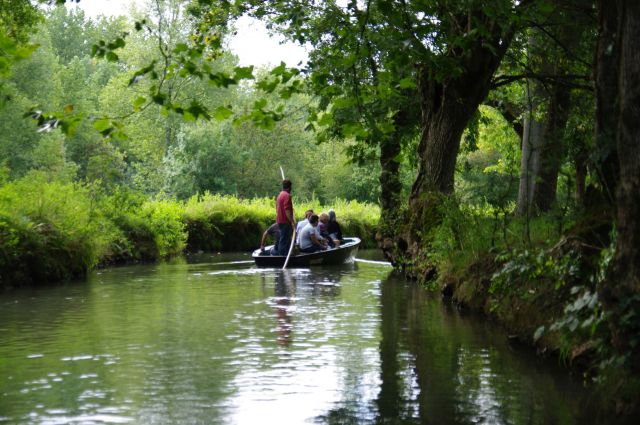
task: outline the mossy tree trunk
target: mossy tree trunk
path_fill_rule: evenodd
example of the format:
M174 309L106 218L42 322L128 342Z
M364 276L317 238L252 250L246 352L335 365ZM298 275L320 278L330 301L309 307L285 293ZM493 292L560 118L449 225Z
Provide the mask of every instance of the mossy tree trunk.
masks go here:
M448 53L458 64L455 77L439 77L436 70L428 64L419 65L418 81L422 115L421 122L421 139L417 150L418 164L417 175L410 194L408 216L405 221L405 225L396 236L395 252L388 256L393 260L408 260L415 263L428 243L429 232L439 223L439 211L442 197L451 194L454 189L454 171L462 133L480 104L488 94L493 76L504 55L512 37L511 33L499 25L487 25L486 28L492 28L492 33L486 38L477 40L463 52L452 51Z

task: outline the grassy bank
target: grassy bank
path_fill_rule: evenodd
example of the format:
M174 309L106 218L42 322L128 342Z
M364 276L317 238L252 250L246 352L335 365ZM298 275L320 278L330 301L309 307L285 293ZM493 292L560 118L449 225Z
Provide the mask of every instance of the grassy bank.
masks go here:
M243 200L234 197L206 194L201 196L194 197L185 203L184 220L188 236L187 245L189 251L226 251L249 250L257 247L265 229L275 221L275 204L273 199L264 198ZM329 206L321 206L315 201L294 202L295 214L298 220L302 219L304 211L311 209L319 213L333 207L340 223L344 235L357 236L362 239L364 248L375 248L374 232L379 218L379 207L352 201L336 200Z
M193 197L186 202L162 199L150 199L141 194L127 191L104 194L96 187L67 182L51 181L44 175L32 173L22 179L0 186L0 287L9 287L58 281L81 276L96 265L156 260L185 252L250 250L258 247L263 232L275 219L274 199L239 199L235 197L206 194ZM335 210L344 234L362 237L364 247L375 247L374 235L379 215L379 207L360 203L337 200L331 205L323 206L314 201L298 202L293 197L297 218L309 207L319 212L331 208Z

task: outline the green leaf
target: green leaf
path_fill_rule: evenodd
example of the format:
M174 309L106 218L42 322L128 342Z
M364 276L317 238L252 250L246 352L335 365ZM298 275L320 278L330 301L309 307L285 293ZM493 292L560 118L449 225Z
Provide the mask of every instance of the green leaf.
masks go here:
M332 125L334 121L333 119L333 115L329 113L325 113L319 118L318 123L318 125L323 126L328 126Z
M106 54L106 59L110 62L117 62L119 58L117 54L112 51L108 51Z
M254 70L254 66L249 66L247 67L235 67L234 70L234 78L237 82L238 81L242 79L254 79L253 70Z
M391 134L395 131L395 127L392 123L388 122L382 122L378 124L378 126L379 130L384 134L389 135L387 134Z
M178 54L180 53L188 50L188 46L184 43L178 43L174 49L174 53Z
M209 82L214 85L220 87L227 87L232 84L236 84L236 80L230 77L224 72L217 73L213 73L209 74Z
M283 62L281 62L279 66L276 67L271 70L271 74L274 75L278 76L279 75L283 75L286 71L286 64Z
M141 108L146 102L147 101L145 97L139 96L133 102L133 107L136 112L139 112Z
M111 43L109 43L108 47L111 49L123 48L126 44L124 38L120 37L119 37Z
M254 108L259 110L263 108L267 105L267 100L263 98L262 98L255 101L254 106Z
M399 88L404 89L413 89L417 87L415 82L412 78L408 77L399 81L398 86Z
M214 116L216 120L220 120L221 121L226 119L233 115L233 112L230 106L229 107L223 106L219 106L214 112Z
M97 131L102 132L106 131L107 129L111 128L111 120L107 119L99 119L95 121L94 120L93 126Z
M157 93L152 96L152 98L153 102L159 105L164 105L164 104L166 100L166 94L162 93Z
M339 98L333 101L333 108L336 109L340 109L349 108L355 105L357 101L353 98Z
M185 111L185 117L187 113L194 117L194 119L202 118L209 119L210 117L205 107L199 103L195 101L190 104L189 108Z

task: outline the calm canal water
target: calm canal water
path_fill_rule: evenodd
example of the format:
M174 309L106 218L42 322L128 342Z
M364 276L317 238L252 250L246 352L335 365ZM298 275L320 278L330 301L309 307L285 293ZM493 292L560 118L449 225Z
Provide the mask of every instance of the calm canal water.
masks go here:
M592 399L566 372L509 345L502 332L481 319L462 316L436 297L392 274L388 266L364 262L332 268L286 270L256 269L244 254L225 254L166 263L99 270L90 275L87 282L0 294L0 424L91 424L114 423L157 424L478 424L594 424L597 411Z

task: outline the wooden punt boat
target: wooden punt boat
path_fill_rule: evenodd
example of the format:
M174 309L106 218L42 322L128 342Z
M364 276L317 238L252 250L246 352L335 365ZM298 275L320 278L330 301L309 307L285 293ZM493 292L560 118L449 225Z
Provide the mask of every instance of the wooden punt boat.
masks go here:
M306 267L318 265L336 265L354 261L361 240L355 236L350 238L344 238L342 243L339 247L313 253L303 253L294 251L289 260L287 267ZM264 253L259 249L253 251L252 256L257 267L279 268L283 267L286 256L277 256L265 254L270 251L273 246L267 246Z

